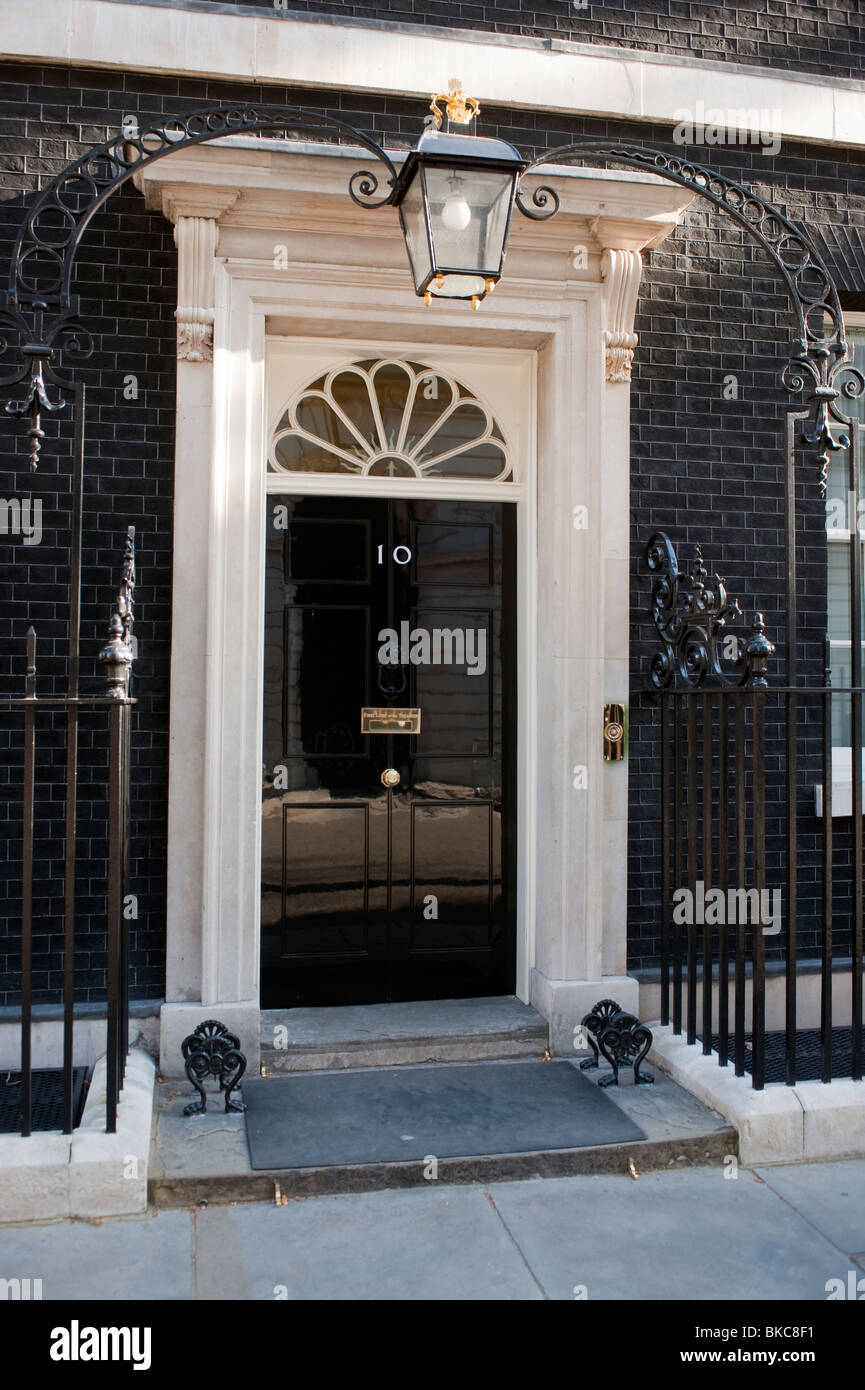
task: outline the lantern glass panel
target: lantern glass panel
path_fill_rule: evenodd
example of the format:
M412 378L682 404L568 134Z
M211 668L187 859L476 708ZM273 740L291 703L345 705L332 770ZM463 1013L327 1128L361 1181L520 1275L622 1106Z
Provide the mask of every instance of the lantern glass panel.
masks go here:
M428 166L424 169L436 271L455 271L499 277L516 171L487 170L469 167Z
M399 210L416 290L422 291L432 275L432 265L423 194L423 181L421 175L416 175L412 180L400 205Z

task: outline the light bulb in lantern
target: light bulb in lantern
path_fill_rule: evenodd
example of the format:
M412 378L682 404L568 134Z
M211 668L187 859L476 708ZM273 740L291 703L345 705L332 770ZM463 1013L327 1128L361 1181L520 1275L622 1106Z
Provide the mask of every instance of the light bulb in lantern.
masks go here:
M447 230L454 233L462 231L468 226L471 220L471 209L465 198L458 194L452 194L445 202L442 208L442 223Z

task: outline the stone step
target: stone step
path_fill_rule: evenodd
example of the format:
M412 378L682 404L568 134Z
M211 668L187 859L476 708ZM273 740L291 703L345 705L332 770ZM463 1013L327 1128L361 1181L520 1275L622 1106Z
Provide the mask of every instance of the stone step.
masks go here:
M153 1207L176 1208L205 1204L289 1201L320 1195L427 1186L423 1165L417 1161L326 1165L281 1170L251 1170L243 1114L224 1114L215 1093L209 1100L210 1109L204 1116L184 1117L181 1111L190 1098L190 1089L175 1081L163 1081L158 1087L156 1135L150 1169L149 1194ZM636 1088L626 1080L605 1093L640 1126L647 1138L577 1148L439 1158L437 1184L494 1183L527 1179L599 1174L637 1175L660 1169L722 1165L739 1151L736 1129L654 1068L655 1084Z
M261 1059L264 1075L316 1070L335 1070L441 1062L477 1061L542 1055L548 1040L548 1024L537 1011L511 996L493 998L263 1011L261 1018Z

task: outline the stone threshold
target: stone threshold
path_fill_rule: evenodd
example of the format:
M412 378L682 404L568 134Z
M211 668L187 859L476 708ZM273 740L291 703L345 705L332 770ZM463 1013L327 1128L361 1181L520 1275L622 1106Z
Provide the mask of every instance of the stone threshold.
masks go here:
M151 1204L158 1208L300 1199L307 1196L429 1186L422 1162L372 1163L256 1171L250 1168L243 1114L225 1114L216 1092L207 1098L212 1109L204 1115L185 1117L181 1113L193 1094L183 1082L167 1081L157 1084L157 1124L149 1188ZM610 1174L632 1175L656 1170L721 1164L738 1151L736 1129L660 1073L652 1086L635 1087L625 1072L618 1088L609 1088L605 1094L640 1126L647 1138L620 1143L577 1148L439 1159L436 1185L459 1185L575 1175Z
M513 996L485 998L261 1011L261 1059L266 1074L313 1070L338 1070L347 1068L495 1059L541 1055L548 1042L548 1024L539 1012Z
M655 1039L648 1059L701 1102L725 1117L737 1130L741 1160L747 1165L798 1162L865 1156L865 1083L840 1078L829 1083L802 1081L791 1087L778 1083L768 1083L762 1091L753 1090L750 1077L737 1077L731 1065L721 1068L716 1052L704 1056L700 1046L687 1044L684 1035L674 1035L671 1026L652 1025Z

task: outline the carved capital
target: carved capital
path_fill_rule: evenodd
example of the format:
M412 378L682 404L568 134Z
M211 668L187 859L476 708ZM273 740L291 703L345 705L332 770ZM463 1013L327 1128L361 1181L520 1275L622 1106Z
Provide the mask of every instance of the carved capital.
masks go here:
M606 289L606 329L605 333L606 379L611 382L630 383L633 355L638 339L633 328L642 269L642 258L639 250L606 248L602 254L601 273Z
M178 251L178 306L176 310L178 360L197 362L211 361L213 353L214 293L214 257L218 236L217 222L213 217L179 216L175 222L174 235Z

